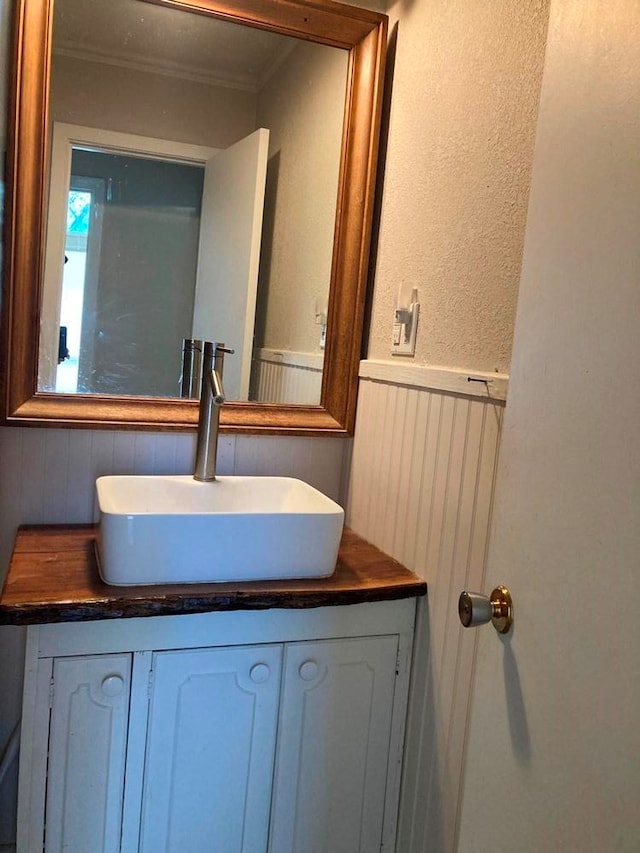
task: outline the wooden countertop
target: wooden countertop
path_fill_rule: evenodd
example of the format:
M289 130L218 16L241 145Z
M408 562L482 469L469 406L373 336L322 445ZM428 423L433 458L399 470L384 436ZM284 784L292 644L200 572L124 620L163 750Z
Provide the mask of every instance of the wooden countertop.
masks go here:
M28 624L198 613L220 610L284 608L308 608L389 600L425 595L427 584L393 559L387 556L348 529L344 530L335 573L329 578L257 582L119 587L104 584L99 576L95 554L96 525L57 525L53 526L24 526L19 528L4 588L0 597L0 624Z

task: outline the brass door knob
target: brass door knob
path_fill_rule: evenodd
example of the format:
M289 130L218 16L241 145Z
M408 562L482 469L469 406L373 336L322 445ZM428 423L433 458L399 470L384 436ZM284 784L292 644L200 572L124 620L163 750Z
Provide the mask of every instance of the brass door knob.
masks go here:
M458 603L458 612L461 623L465 627L475 627L491 622L496 630L502 634L506 634L510 629L513 622L513 608L511 596L508 589L503 586L498 586L492 592L490 596L472 592L464 591L460 595Z

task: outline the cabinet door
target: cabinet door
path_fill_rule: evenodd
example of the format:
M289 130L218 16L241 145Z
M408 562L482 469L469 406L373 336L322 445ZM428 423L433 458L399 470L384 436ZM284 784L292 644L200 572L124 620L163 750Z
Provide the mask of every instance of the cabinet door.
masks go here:
M283 696L281 705L270 842L270 853L371 853L381 846L395 680L395 670L398 641L397 635L349 640L333 640L291 644L286 647Z
M55 659L53 666L53 683L46 801L45 850L49 853L60 851L91 851L95 853L115 853L120 850L120 840L130 685L131 657L128 653Z
M163 652L154 655L152 696L150 708L144 783L142 828L140 849L146 853L223 853L256 853L266 850L281 668L282 646L273 645Z

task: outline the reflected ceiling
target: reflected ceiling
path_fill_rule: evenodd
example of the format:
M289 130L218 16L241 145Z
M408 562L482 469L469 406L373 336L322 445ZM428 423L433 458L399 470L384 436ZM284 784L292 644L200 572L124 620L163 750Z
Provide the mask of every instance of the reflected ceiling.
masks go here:
M287 52L285 46L296 44L290 38L255 28L243 27L203 16L142 2L133 4L128 0L56 0L54 12L55 53L89 60L107 62L208 83L253 91L257 91L283 60Z

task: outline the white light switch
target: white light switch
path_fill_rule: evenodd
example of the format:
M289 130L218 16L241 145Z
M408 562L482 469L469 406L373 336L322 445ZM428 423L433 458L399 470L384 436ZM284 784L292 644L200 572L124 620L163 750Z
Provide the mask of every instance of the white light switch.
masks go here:
M413 288L410 303L407 307L399 307L395 309L392 339L392 355L408 355L410 356L415 354L416 336L419 312L418 293L417 288Z

